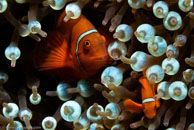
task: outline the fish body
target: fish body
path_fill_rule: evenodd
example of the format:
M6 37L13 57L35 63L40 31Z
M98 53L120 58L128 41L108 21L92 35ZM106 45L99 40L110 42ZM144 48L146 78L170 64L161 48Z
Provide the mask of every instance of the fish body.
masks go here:
M150 118L154 118L156 115L156 110L159 106L159 101L155 99L154 100L155 93L152 88L149 82L146 77L140 77L139 81L142 85L141 93L142 99L143 110L145 115L146 115L146 117ZM156 88L156 84L154 87Z
M151 84L150 86L149 82L146 77L143 76L139 78L139 81L142 85L141 92L142 100L142 104L137 103L133 101L130 99L125 100L124 102L124 106L126 110L133 112L141 112L143 111L146 117L151 119L155 117L156 115L156 109L160 106L159 101L154 99L155 93L152 89Z
M37 70L46 72L54 76L59 76L63 81L70 80L76 80L90 77L97 73L101 69L107 65L112 61L108 55L107 50L107 43L105 37L101 35L89 21L82 14L78 19L72 20L67 21L69 22L64 22L63 19L65 15L65 12L61 14L58 20L55 31L48 33L47 38L36 46L34 53L34 65Z

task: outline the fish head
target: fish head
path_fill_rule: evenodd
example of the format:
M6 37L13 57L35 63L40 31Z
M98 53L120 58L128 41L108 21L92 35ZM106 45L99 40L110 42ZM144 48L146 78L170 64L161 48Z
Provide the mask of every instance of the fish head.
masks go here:
M143 110L146 117L150 119L154 118L156 115L156 106L155 102L146 102L148 103L144 103L143 106Z
M76 46L76 58L77 62L82 70L83 71L87 73L95 73L102 68L109 64L111 61L110 57L108 55L106 41L104 37L105 36L100 35L100 33L96 32L98 31L94 29L86 32L78 38Z

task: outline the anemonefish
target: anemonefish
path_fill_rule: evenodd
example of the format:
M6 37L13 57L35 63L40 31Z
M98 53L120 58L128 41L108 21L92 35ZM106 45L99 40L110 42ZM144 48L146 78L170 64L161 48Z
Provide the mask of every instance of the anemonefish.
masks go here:
M152 88L149 82L146 77L143 76L139 78L139 82L140 82L142 86L141 91L142 100L142 104L137 103L133 101L130 99L126 99L123 103L125 110L132 112L141 112L143 111L146 117L151 119L155 117L156 115L156 114L157 107L158 109L160 105L159 101L154 98L155 94L155 93ZM158 85L153 86L155 87Z
M108 55L107 50L108 45L104 36L101 35L90 22L87 18L82 15L77 19L72 19L67 22L62 21L66 15L64 11L60 16L57 22L56 29L55 31L48 33L47 38L37 45L34 51L34 55L33 60L34 65L37 70L46 72L55 76L59 76L63 81L70 80L76 80L90 77L97 73L101 69L111 63L112 61Z

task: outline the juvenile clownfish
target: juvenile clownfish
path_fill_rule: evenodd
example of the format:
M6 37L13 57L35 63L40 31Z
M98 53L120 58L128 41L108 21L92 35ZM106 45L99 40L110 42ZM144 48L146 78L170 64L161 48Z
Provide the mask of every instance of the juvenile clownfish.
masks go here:
M95 74L101 69L111 63L112 61L108 55L107 50L107 43L105 37L101 35L89 21L82 15L77 19L72 19L67 22L62 21L66 15L64 11L59 18L57 22L56 29L55 31L49 33L46 39L37 45L34 52L34 56L33 61L34 65L37 70L46 72L55 76L59 76L63 81L71 80L75 80L87 78L91 77Z
M132 112L141 112L143 111L146 117L151 119L155 117L156 115L156 109L159 108L160 104L158 100L154 99L155 93L153 90L146 77L143 76L139 78L139 81L142 85L141 92L142 100L142 104L137 103L133 101L130 99L126 99L124 102L125 111L126 110ZM157 85L153 86L156 87L156 86Z

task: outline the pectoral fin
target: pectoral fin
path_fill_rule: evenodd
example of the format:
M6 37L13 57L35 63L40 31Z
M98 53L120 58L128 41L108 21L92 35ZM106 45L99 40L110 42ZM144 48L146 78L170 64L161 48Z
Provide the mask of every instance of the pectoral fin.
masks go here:
M48 38L43 41L37 45L34 51L33 61L34 63L35 68L39 70L50 70L58 68L61 68L67 66L68 62L67 57L68 52L68 48L67 44L63 35L58 32L53 32L48 34Z

